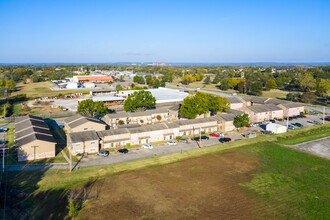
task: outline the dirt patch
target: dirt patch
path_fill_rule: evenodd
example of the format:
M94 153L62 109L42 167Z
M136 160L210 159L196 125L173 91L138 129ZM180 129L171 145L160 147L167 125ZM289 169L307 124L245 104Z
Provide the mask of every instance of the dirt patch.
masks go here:
M141 171L123 174L97 181L95 185L98 192L98 199L87 201L83 209L80 214L80 219L253 219L262 217L266 211L264 207L259 205L253 196L249 193L244 192L246 189L240 186L239 183L249 182L252 178L251 174L255 171L259 163L257 159L242 152L228 152L217 155L213 155L186 160L181 162L159 167L152 168Z

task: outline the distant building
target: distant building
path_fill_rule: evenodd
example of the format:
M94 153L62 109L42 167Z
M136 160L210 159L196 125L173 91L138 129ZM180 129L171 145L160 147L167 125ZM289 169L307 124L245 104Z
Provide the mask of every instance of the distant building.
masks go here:
M70 82L69 84L68 82L66 88L69 89L78 89L79 88L79 84L74 82Z
M84 84L84 88L95 88L96 87L95 83L91 82L87 82L85 83Z
M79 83L92 82L113 82L113 78L111 76L101 75L92 75L90 76L73 76L73 82Z

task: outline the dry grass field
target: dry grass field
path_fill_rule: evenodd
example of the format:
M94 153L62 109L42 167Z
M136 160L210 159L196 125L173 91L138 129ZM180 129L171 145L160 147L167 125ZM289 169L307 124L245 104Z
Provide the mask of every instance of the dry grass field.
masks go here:
M256 198L243 191L247 191L238 183L250 182L252 178L251 174L255 172L260 162L255 158L239 152L226 152L219 155L213 155L186 160L182 162L136 172L127 173L98 181L99 199L88 201L84 206L79 219L254 219L258 217L267 217L267 210L257 202Z
M56 85L48 81L45 82L40 82L28 84L20 83L17 84L17 91L12 93L11 95L13 96L22 94L26 94L28 98L43 97L52 97L56 96L60 93L65 94L71 94L79 92L83 92L85 93L91 91L89 90L82 90L84 91L78 90L69 90L57 91L53 91L49 88Z

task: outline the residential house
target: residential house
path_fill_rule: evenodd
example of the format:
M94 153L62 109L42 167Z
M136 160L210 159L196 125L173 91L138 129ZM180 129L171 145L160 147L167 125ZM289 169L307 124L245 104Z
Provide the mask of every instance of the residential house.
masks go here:
M132 143L130 141L130 133L128 129L126 128L119 128L117 129L113 129L101 131L98 131L97 133L100 139L100 143L101 149L109 148L113 147L124 146L128 143Z
M69 133L73 132L88 131L90 130L101 131L106 129L106 124L95 118L79 114L78 114L64 120L64 122L65 130Z
M228 97L227 99L228 105L230 109L236 109L236 110L244 107L252 105L251 104L251 102L243 99L244 98L232 97Z
M42 118L35 116L28 115L23 117L17 118L15 121L15 146L17 149L18 161L22 161L55 157L56 153L56 142L52 134L49 129L48 125L46 124Z
M302 104L291 102L286 102L278 105L284 112L284 116L290 117L291 116L299 115L304 112L304 106L300 105Z
M88 130L90 131L85 131L68 133L67 138L67 144L68 148L71 153L71 154L75 155L79 153L81 154L84 153L95 153L99 152L99 137L96 132L95 130Z
M215 116L215 117L217 120L218 127L217 128L218 131L226 132L231 131L235 129L234 122L234 118L235 120L236 115L231 113L221 113L216 115Z

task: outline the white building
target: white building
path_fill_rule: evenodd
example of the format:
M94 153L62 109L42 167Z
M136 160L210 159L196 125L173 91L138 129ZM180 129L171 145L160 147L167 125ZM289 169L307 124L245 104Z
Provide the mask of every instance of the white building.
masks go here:
M95 83L91 82L86 82L88 83L84 83L84 88L95 88L96 87Z
M280 133L284 133L287 132L287 127L279 124L274 123L270 123L266 125L266 131L271 131L271 132L276 134Z
M68 83L66 88L69 89L77 89L79 87L78 83L73 82L69 82L71 83Z

